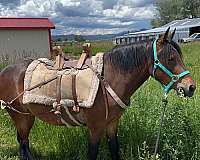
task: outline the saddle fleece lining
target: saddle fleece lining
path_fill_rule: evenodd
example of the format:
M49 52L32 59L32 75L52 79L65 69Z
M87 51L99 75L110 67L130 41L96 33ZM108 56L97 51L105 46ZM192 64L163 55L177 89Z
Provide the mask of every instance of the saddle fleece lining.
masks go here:
M70 107L74 106L74 104L71 87L71 75L70 75L73 71L70 69L66 69L62 71L49 70L41 61L45 62L49 60L45 58L41 58L41 59L33 61L28 67L25 74L24 85L24 89L27 89L48 79L58 74L62 74L61 91L62 98L61 103L62 105ZM93 105L96 97L100 82L95 73L92 72L90 68L86 68L88 69L79 70L76 74L77 74L77 81L76 79L77 85L76 84L77 88L76 87L77 93L78 103L80 107L91 108ZM30 91L26 91L23 96L23 104L28 104L32 103L48 105L53 105L53 104L56 100L56 81L53 81L39 88L34 89ZM103 65L103 53L98 53L97 55L92 57L92 66L100 73L102 73Z

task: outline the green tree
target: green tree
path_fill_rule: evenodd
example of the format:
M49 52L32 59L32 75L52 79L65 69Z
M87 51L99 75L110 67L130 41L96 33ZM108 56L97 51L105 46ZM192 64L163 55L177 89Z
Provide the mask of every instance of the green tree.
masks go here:
M174 20L175 20L192 17L200 17L200 1L198 0L156 0L155 4L157 12L157 13L151 23L153 27L156 27L161 26Z
M200 1L198 0L183 0L182 7L182 13L184 17L192 16L190 17L194 18L199 17L200 15Z
M181 14L182 0L156 0L155 4L157 12L156 16L155 17L152 21L153 28L154 27L156 27L161 26L171 21L176 19L180 19L182 18Z

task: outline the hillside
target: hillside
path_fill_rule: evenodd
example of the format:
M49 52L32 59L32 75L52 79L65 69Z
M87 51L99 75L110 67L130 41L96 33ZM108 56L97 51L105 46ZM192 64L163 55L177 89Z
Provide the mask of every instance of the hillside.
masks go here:
M121 32L117 34L109 34L93 35L82 35L82 36L85 40L92 41L98 41L107 40L111 40L117 36L121 36L128 33L129 32ZM64 40L64 42L67 38L68 41L74 41L75 37L75 34L71 34L69 35L53 35L53 40L55 41L62 40L60 41ZM130 31L133 32L135 31Z

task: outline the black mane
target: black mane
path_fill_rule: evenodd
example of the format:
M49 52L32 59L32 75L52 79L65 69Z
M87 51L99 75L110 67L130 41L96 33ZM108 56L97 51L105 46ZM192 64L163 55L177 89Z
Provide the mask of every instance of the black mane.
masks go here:
M109 61L118 71L123 71L128 72L135 68L138 69L140 69L141 65L146 63L148 59L148 56L152 54L152 46L153 42L151 41L141 41L133 44L124 45L120 45L113 48L112 51L107 54L105 54L105 59Z
M119 45L113 48L112 51L111 51L106 54L105 55L105 59L109 61L112 66L117 70L121 72L128 72L134 69L137 69L138 71L142 71L140 70L145 67L145 63L146 65L148 60L150 57L153 61L153 41L140 41L133 44L123 45ZM178 54L182 57L182 53L180 48L176 42L172 41L167 41L163 48L163 52L159 58L161 59L159 60L165 61L170 57L171 51L173 47L177 50Z

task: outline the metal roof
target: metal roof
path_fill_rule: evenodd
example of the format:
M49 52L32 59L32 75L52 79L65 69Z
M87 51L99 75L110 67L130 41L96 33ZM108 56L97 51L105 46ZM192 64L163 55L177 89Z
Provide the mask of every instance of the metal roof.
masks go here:
M164 27L170 27L168 26L173 27L188 26L194 26L192 27L199 26L200 26L200 18L195 18L191 19L185 18L187 19L180 20L176 20L169 23L163 26Z
M0 18L0 29L54 29L55 27L53 23L47 18Z
M127 34L123 36L118 37L118 38L127 37L133 36L136 35L134 36L141 34L148 34L161 33L166 31L169 26L171 31L175 29L176 28L178 30L182 30L180 29L195 27L200 26L200 18L196 18L190 19L186 18L188 19L178 20L176 20L169 23L161 27L148 30L137 32Z

